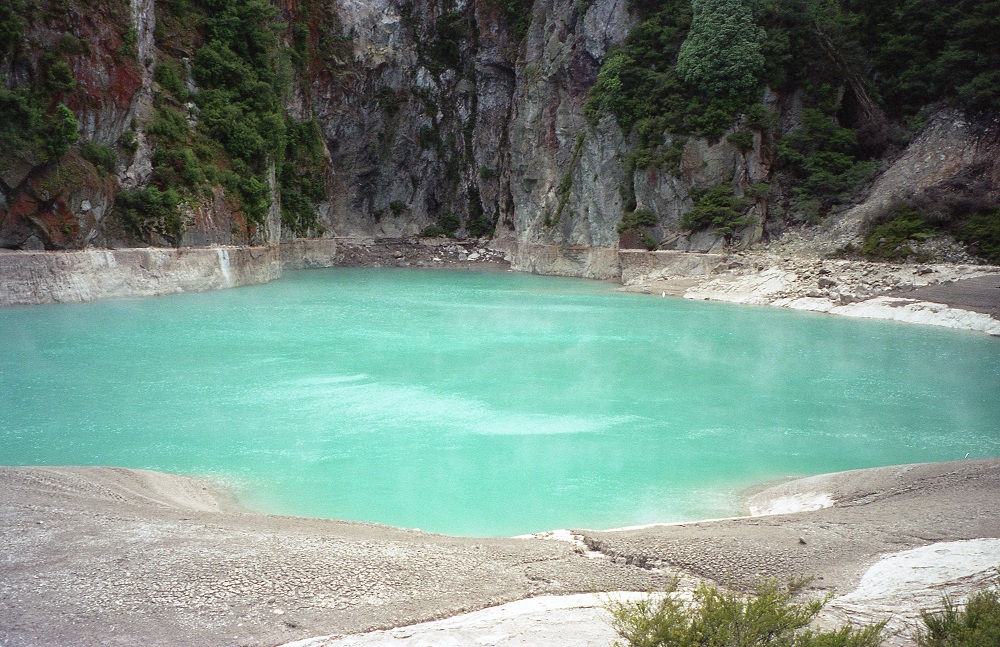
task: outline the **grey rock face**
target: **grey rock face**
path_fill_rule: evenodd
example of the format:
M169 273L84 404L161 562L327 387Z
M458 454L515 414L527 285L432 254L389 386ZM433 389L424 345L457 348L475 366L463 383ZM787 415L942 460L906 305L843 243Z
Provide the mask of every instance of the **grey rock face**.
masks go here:
M566 0L536 2L534 19L525 44L524 65L520 67L514 104L515 116L511 129L511 158L510 191L514 206L509 234L519 246L544 246L551 251L573 246L616 248L618 237L615 228L622 214L621 186L624 170L624 137L614 118L606 117L595 126L588 125L582 108L608 48L626 37L631 20L620 2L597 0L582 13L576 3ZM581 273L606 273L610 268L594 268L575 253L559 254L549 259L551 252L530 261L530 270L565 273L576 263ZM513 267L527 269L529 264L519 253Z

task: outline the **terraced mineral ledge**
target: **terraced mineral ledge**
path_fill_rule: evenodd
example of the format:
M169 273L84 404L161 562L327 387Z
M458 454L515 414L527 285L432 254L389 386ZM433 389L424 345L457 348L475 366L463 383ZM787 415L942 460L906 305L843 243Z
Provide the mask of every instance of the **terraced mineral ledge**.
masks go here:
M891 264L781 255L770 252L740 252L732 254L710 254L670 251L622 250L614 250L616 273L600 277L620 280L625 291L754 305L766 305L864 318L885 319L1000 335L1000 266L951 264ZM106 298L139 297L236 287L278 280L284 270L325 267L423 267L459 269L533 269L525 260L526 250L488 240L370 239L296 239L271 247L219 247L195 249L147 248L53 252L0 252L0 306L83 301Z
M256 514L240 507L222 490L199 480L153 472L101 467L0 467L0 538L6 550L0 571L0 631L4 644L301 645L518 645L607 645L612 637L603 619L601 591L642 592L659 589L678 573L687 587L702 579L743 589L764 577L812 577L811 594L835 594L823 622L865 621L891 615L902 632L892 640L904 645L917 609L937 604L943 592L958 597L998 576L991 568L1000 563L1000 458L867 469L793 480L763 489L747 500L748 509L776 514L608 531L571 530L513 539L457 538L371 524Z

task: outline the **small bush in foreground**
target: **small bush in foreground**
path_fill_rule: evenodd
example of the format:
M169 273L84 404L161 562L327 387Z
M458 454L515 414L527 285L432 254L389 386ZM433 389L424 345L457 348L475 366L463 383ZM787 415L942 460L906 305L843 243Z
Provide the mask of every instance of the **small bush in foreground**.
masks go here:
M970 597L964 609L960 611L949 598L944 600L944 610L936 613L925 611L921 613L926 629L918 633L917 640L919 647L995 647L1000 644L1000 587L989 590L979 591Z
M877 647L883 640L884 623L861 627L848 626L836 631L817 632L806 628L824 605L824 601L792 602L795 587L781 587L772 581L759 586L755 596L748 597L706 585L695 590L691 602L687 604L673 595L675 585L662 597L650 597L634 602L610 602L607 606L613 617L612 626L629 647L753 647L769 645L788 647Z

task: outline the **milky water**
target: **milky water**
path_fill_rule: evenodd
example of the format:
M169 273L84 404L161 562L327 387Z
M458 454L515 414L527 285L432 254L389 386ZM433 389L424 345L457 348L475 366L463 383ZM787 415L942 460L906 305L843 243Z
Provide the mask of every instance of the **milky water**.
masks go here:
M981 335L884 322L617 293L606 283L506 273L342 269L298 272L269 285L202 294L0 310L0 464L116 465L212 477L235 487L247 504L266 511L379 522L453 534L508 535L562 527L603 528L738 514L741 490L769 479L888 464L1000 456L1000 340Z

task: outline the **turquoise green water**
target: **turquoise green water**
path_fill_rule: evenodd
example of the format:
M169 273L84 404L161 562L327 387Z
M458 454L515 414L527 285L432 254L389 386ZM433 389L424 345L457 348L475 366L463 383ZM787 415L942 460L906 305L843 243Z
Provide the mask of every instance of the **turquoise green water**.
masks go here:
M601 528L735 514L741 488L774 478L888 464L1000 456L1000 341L986 336L897 324L616 293L604 283L516 274L386 270L324 270L294 273L269 285L193 295L0 310L0 464L114 465L216 477L236 486L250 504L267 511L380 522L454 534L507 535L563 527Z

